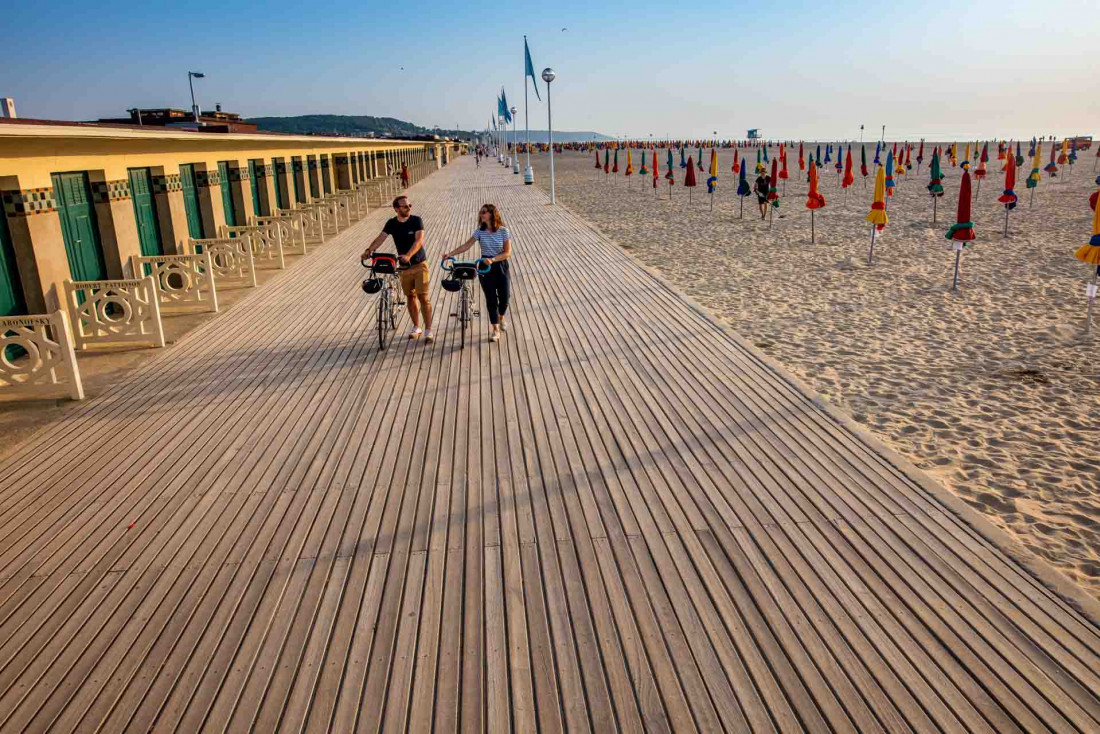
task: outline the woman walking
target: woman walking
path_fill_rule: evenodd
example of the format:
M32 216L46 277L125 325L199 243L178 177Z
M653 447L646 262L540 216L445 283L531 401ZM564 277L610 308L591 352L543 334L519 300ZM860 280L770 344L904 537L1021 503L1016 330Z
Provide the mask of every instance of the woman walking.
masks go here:
M476 242L480 243L481 255L478 261L486 261L490 266L489 272L479 276L491 325L490 341L498 341L501 333L505 331L505 315L509 304L510 290L509 259L513 250L509 232L504 225L498 209L492 204L486 204L481 207L478 217L478 226L463 245L443 255L443 261L466 251Z

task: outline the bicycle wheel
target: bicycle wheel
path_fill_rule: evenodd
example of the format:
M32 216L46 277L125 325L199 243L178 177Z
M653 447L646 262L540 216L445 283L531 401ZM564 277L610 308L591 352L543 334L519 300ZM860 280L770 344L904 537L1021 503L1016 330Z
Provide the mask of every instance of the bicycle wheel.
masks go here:
M389 310L390 316L390 328L395 331L396 329L396 317L398 309L398 301L396 288L391 282L391 289L393 292L393 297L390 298L390 306Z
M389 328L388 318L390 296L388 288L383 288L379 295L377 324L379 344L379 349L383 351L386 347Z
M460 349L464 349L466 341L466 337L469 320L469 306L468 302L469 296L467 290L463 289L460 299L459 313L459 317L461 325L461 334Z

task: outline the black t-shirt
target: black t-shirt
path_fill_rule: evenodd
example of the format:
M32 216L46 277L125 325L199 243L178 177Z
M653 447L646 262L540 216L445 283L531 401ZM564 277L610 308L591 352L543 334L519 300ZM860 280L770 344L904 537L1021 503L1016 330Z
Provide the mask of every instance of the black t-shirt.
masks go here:
M761 175L756 180L755 185L755 189L758 195L766 196L769 191L769 182L768 177Z
M412 215L404 222L399 221L397 217L389 218L382 231L391 236L394 240L398 255L405 255L411 250L415 243L416 232L424 230L420 216ZM410 259L410 266L426 261L425 249L421 247Z

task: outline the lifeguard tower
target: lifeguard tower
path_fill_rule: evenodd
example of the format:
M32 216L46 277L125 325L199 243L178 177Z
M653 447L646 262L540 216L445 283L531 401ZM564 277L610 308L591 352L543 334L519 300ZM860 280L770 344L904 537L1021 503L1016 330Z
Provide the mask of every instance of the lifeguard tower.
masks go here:
M747 136L749 140L757 140L761 138L759 129L748 129Z

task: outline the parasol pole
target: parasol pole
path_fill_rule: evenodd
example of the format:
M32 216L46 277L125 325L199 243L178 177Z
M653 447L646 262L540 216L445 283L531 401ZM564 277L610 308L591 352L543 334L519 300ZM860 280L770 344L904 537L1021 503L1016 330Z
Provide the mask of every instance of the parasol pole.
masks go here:
M933 223L936 223L938 197L933 195Z
M740 208L739 219L743 219L743 210L744 196L740 196Z
M1008 226L1009 213L1009 209L1007 205L1005 207L1005 218L1004 225L1003 238L1007 238Z
M1088 301L1085 333L1090 335L1093 307L1094 303L1096 299L1098 290L1098 279L1100 279L1100 266L1098 266L1093 276L1093 282L1085 287Z
M814 216L815 210L811 209L811 244L815 244L815 237Z
M872 233L869 252L868 257L868 265L871 265L873 261L873 253L877 228L873 223L871 229Z
M963 244L960 240L953 243L956 254L952 290L957 290L957 285L959 270L961 255L963 248Z

